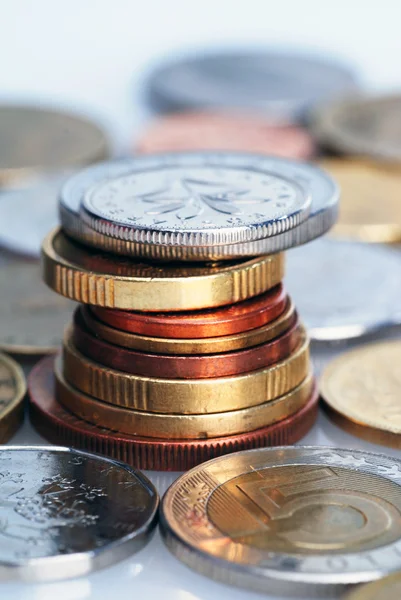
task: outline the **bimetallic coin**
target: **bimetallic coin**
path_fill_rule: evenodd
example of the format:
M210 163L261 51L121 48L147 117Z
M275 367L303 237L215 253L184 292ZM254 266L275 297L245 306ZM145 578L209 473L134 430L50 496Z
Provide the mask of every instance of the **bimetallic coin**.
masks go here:
M53 358L45 358L34 368L29 378L30 408L31 421L40 434L50 442L67 444L76 447L93 451L123 460L139 468L153 469L159 471L183 471L213 457L249 448L290 444L294 443L306 435L315 422L317 416L318 396L316 389L307 403L298 411L277 423L248 433L204 440L167 440L155 439L114 432L107 428L94 425L80 419L65 409L55 398L54 385Z
M401 407L400 402L401 376L400 368L401 360L401 341L396 340L366 345L343 354L335 359L324 369L320 383L320 390L330 417L344 429L371 442L401 448Z
M278 120L293 121L303 117L309 108L319 102L356 87L355 76L348 67L331 61L300 54L285 54L277 52L224 52L205 55L199 51L196 55L163 65L154 71L148 82L148 93L151 103L158 109L168 112L173 110L203 108L244 108L262 111Z
M285 280L286 286L312 339L323 340L338 340L358 337L384 327L401 323L401 280L399 276L401 260L401 251L379 246L370 246L362 243L330 240L320 240L287 253L287 275Z
M13 258L11 255L0 254L0 348L13 354L39 355L54 352L61 346L63 329L71 318L75 304L69 300L51 292L41 280L41 270L39 262Z
M3 354L0 354L0 443L6 443L16 432L24 419L24 405L23 401L26 393L26 384L24 375L22 369L15 361Z
M126 310L163 311L174 311L210 308L238 302L262 293L280 284L284 274L284 256L280 254L218 265L191 265L179 266L175 265L159 266L152 263L141 263L104 254L90 248L84 248L72 242L57 228L43 242L43 275L45 283L56 292L64 296L83 303L106 307Z
M359 587L346 596L345 600L398 600L401 596L401 573L397 572L379 580Z
M158 495L152 484L145 476L126 465L110 459L87 453L60 447L10 447L0 448L1 477L2 523L0 535L0 565L3 579L30 581L48 581L83 576L93 571L115 563L138 551L146 544L156 525L158 505Z
M325 447L283 447L275 449L263 449L244 452L210 461L181 476L169 489L163 499L161 514L161 530L165 543L176 556L194 570L223 582L275 595L325 596L329 593L338 592L348 585L373 580L401 568L401 460L363 452Z

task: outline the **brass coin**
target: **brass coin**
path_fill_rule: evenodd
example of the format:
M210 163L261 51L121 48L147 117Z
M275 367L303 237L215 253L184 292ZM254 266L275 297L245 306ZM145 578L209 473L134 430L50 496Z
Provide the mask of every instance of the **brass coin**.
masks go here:
M106 427L113 431L146 437L166 439L207 439L216 437L233 435L252 431L275 423L293 414L305 406L312 395L314 386L314 381L312 373L308 374L304 380L295 388L285 395L271 401L244 409L206 414L171 414L143 411L124 408L105 403L79 391L68 383L61 373L61 361L57 359L55 368L56 384L56 399L79 418L99 426ZM190 395L187 404L191 402Z
M401 596L401 572L396 572L386 577L374 582L361 586L346 596L345 600L400 600Z
M70 321L75 305L74 303L51 292L41 280L41 271L39 262L19 259L7 254L0 254L0 348L13 354L17 353L29 355L44 354L56 351L61 344L64 326Z
M366 345L345 353L334 360L323 371L320 383L320 390L330 417L343 428L351 433L368 441L401 449L401 405L400 401L401 379L401 339Z
M248 348L265 343L276 338L289 329L297 318L293 302L290 299L283 314L270 323L258 328L242 333L211 338L186 339L153 337L122 331L105 324L95 316L89 307L83 306L80 311L89 330L97 336L113 344L131 349L160 354L210 354L226 352Z
M70 240L62 233L59 228L50 233L44 241L42 250L44 279L48 286L61 295L86 304L131 310L158 311L173 311L209 308L237 302L260 294L275 286L282 280L284 273L284 254L278 254L216 266L190 265L181 266L173 265L159 266L155 264L135 262L129 259L107 255L91 248L85 248Z
M393 167L366 161L329 158L320 162L320 166L327 170L339 184L341 189L341 197L339 218L331 233L332 236L355 239L366 242L387 243L401 242L401 168Z
M130 374L105 367L87 358L77 350L72 342L72 333L70 329L66 332L63 348L63 375L70 384L93 397L111 404L140 411L163 413L196 414L217 413L245 408L271 401L287 393L301 383L310 369L309 350L309 340L303 330L301 344L287 359L268 367L240 375L226 377L203 379L169 379L153 378ZM227 435L223 432L215 435Z
M0 443L5 443L12 437L22 423L24 416L24 407L23 402L26 392L26 383L24 375L21 368L15 361L3 354L0 354Z

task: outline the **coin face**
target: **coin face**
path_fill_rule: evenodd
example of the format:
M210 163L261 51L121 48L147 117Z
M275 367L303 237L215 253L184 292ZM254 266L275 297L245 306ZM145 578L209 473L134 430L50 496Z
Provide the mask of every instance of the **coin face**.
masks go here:
M121 463L91 454L63 448L33 447L6 447L0 449L0 466L2 513L0 532L0 562L4 578L42 581L68 578L85 575L92 571L114 563L142 548L155 526L158 503L157 492L147 478L140 473Z
M0 348L12 353L33 354L42 354L56 351L61 344L64 326L70 321L75 305L72 301L57 295L46 287L42 280L40 264L35 261L20 260L3 254L0 257Z
M297 54L263 53L252 52L247 53L225 52L200 56L199 54L162 66L153 73L148 82L148 94L152 103L156 108L167 112L174 110L200 108L246 108L259 109L280 120L298 120L309 107L317 102L355 87L355 79L353 73L346 67L340 64Z
M397 250L354 242L329 240L325 239L293 250L287 254L286 286L312 339L325 340L346 339L360 336L386 326L401 323L401 282L399 277L395 275L400 269L401 253Z
M256 240L289 230L307 218L310 210L311 196L290 179L265 170L256 164L249 164L249 155L241 159L241 154L222 153L214 156L207 153L190 153L179 155L166 155L152 161L153 167L138 160L133 173L106 181L85 193L81 216L92 228L118 238L155 244L202 246L212 244L221 245Z
M381 443L401 448L401 409L399 399L399 394L401 383L401 372L399 366L401 362L401 341L389 341L380 343L370 344L345 353L334 360L327 366L322 375L320 386L321 394L330 409L330 414L342 426L372 442Z
M401 573L395 573L386 577L358 588L346 596L346 600L377 600L381 598L388 600L398 600L401 595Z
M23 400L26 393L26 384L24 375L19 365L14 360L0 353L0 443L4 443L8 441L17 430L23 420L24 412Z
M399 568L401 564L401 461L383 456L356 451L319 447L282 448L243 452L210 461L184 474L168 490L163 500L161 516L162 535L168 547L181 560L194 569L221 581L268 593L297 592L329 588L371 580Z

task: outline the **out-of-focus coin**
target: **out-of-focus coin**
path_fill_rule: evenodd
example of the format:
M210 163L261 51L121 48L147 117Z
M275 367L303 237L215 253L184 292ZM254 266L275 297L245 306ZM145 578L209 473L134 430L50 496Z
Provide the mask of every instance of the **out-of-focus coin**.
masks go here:
M146 544L156 525L158 502L158 495L150 481L141 473L122 463L92 454L64 448L9 446L0 449L2 483L0 494L2 501L2 514L0 544L0 562L3 579L19 579L25 581L46 581L83 576L93 571L115 563L138 551Z
M61 344L63 329L71 318L75 304L67 299L56 295L48 289L41 279L41 270L39 262L20 259L4 254L0 254L0 348L9 352L30 355L50 353L56 351Z
M367 242L389 243L401 241L401 168L371 162L363 161L329 158L322 161L320 165L330 173L340 186L341 190L341 197L339 219L332 232L334 236L343 238L356 239Z
M61 443L111 456L129 463L139 468L163 471L183 471L213 457L249 448L280 445L291 445L306 435L315 422L317 414L318 397L316 389L310 399L301 409L285 419L274 424L248 433L204 440L164 440L119 433L114 432L107 428L94 425L80 419L67 410L55 400L53 358L45 358L33 370L29 378L30 410L32 423L45 439L57 444Z
M312 138L306 129L294 126L273 124L264 118L241 113L195 112L169 115L153 123L144 132L136 145L135 151L144 154L160 152L196 150L219 150L245 152L250 152L303 160L309 160L315 153L315 146Z
M15 361L3 354L0 354L0 443L5 443L12 437L22 423L24 416L24 406L23 402L26 392L26 384L24 375L21 368Z
M398 600L401 596L401 573L397 572L373 582L359 587L346 596L345 600Z
M178 558L193 569L216 580L274 595L304 595L309 598L338 592L348 585L372 580L401 568L401 460L358 451L324 447L282 448L243 452L210 461L181 476L169 489L162 500L161 529L165 543Z
M148 81L148 96L155 108L165 111L200 108L234 108L257 109L279 120L292 121L304 116L306 111L315 104L334 95L354 89L356 85L355 75L348 67L331 61L300 54L286 54L270 51L272 52L234 52L212 53L201 56L199 54L163 65L154 71Z
M399 276L401 260L401 254L398 250L380 246L372 246L356 242L337 241L325 239L290 251L287 255L287 267L286 286L312 339L323 340L338 340L358 337L384 327L401 323L401 280Z
M83 303L126 310L165 311L176 311L209 308L238 302L265 292L280 283L284 274L284 256L279 254L218 265L170 265L162 266L151 263L142 263L105 254L90 248L85 248L72 242L57 228L48 235L43 244L43 277L48 286L61 295Z
M401 362L401 341L396 340L366 345L343 354L332 361L324 370L320 384L320 390L331 418L342 427L350 432L371 442L401 448L401 407L400 402L401 376L400 366Z
M367 97L362 96L346 97L317 109L313 116L312 125L314 131L321 143L341 153L369 157L379 160L399 163L401 159L401 95L393 95L391 96Z

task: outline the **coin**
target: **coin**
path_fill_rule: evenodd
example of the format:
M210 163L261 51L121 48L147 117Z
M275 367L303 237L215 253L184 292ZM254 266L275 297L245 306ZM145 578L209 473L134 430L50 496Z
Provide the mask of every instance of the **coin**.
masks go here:
M158 495L150 481L141 473L122 463L84 452L58 447L26 447L9 446L0 449L1 472L2 522L0 538L0 561L3 579L41 582L82 576L117 562L141 549L147 542L155 527L158 507Z
M256 162L249 169L249 155L218 153L189 152L181 154L156 155L151 158L138 158L131 173L107 180L88 190L84 196L80 213L82 219L94 230L118 239L156 245L212 246L255 241L286 232L305 220L309 216L311 200L309 191L298 186L296 182L261 168Z
M287 255L287 275L285 280L286 286L312 339L323 340L337 340L358 337L384 327L401 323L401 279L395 275L400 271L401 253L397 250L379 246L371 246L356 242L325 240L320 240L301 248L290 251Z
M316 390L305 406L289 417L273 425L248 433L205 440L160 440L118 433L86 422L76 417L56 401L54 390L53 358L45 358L33 370L29 378L30 406L31 419L33 424L43 437L53 443L61 443L108 455L144 469L183 471L213 457L248 448L264 446L295 443L308 432L316 420L318 399Z
M0 254L0 348L8 352L28 355L43 354L56 351L61 344L63 328L71 318L75 304L69 300L56 295L49 290L41 280L41 271L39 262L18 259L10 255Z
M16 432L24 419L24 405L23 401L26 393L26 384L23 372L19 365L12 359L3 354L0 354L0 444L6 443Z
M399 367L401 360L401 341L397 340L365 345L341 355L328 364L323 373L320 384L320 390L329 412L329 416L342 427L350 432L371 442L401 448L401 411L399 397L401 378Z
M262 111L280 121L297 120L302 117L309 108L322 100L355 88L356 84L355 76L348 67L332 61L299 54L287 54L275 52L223 52L206 55L197 54L171 63L167 63L154 71L148 81L148 96L154 107L167 112L173 110L201 108L244 108Z
M92 311L97 318L112 327L125 331L150 336L180 338L202 338L215 337L239 333L262 326L272 321L282 314L288 302L283 286L281 284L263 294L236 304L214 309L207 309L203 311L192 311L176 313L152 313L114 310L100 307L92 307Z
M397 572L386 577L365 585L359 587L346 596L346 600L377 600L381 598L387 600L399 600L401 593L401 574Z
M184 354L188 355L213 354L244 349L266 343L283 334L294 324L297 318L293 304L289 299L285 311L279 317L267 325L238 334L211 338L181 339L152 337L129 333L115 329L103 323L94 316L90 307L81 307L80 312L88 329L99 338L116 345L145 352L152 352L162 354Z
M210 461L182 475L169 489L163 499L160 518L162 536L169 549L182 561L195 570L216 580L270 594L304 595L308 598L338 592L349 584L368 581L400 568L401 564L401 460L360 451L321 447L283 447L243 452Z
M113 404L142 411L183 414L190 413L215 413L245 408L269 401L285 394L301 383L306 376L310 367L309 358L309 341L303 328L300 343L291 354L278 363L254 371L233 376L196 379L177 379L136 375L104 367L86 357L78 351L67 330L63 347L63 373L68 382L77 388Z
M238 302L260 294L277 285L283 279L284 257L279 254L218 266L184 266L170 265L162 267L151 263L141 263L126 259L106 255L89 248L84 248L71 241L57 228L50 233L43 243L43 277L48 286L61 295L83 303L118 309L154 311L171 311L209 308Z
M250 170L255 166L259 168L293 180L300 186L310 190L312 200L310 217L297 227L278 235L254 242L210 247L173 246L144 244L113 238L93 230L80 219L79 210L83 197L87 190L105 180L122 175L132 170L134 161L116 161L93 166L70 178L61 191L60 202L60 215L62 227L69 236L88 245L116 254L139 256L154 260L179 260L184 261L227 260L231 258L246 256L254 256L279 252L293 246L301 244L320 236L332 227L337 217L339 190L333 180L319 168L311 164L277 158L249 155L247 165ZM210 152L211 159L220 160L220 154ZM245 155L241 153L241 160L244 165ZM148 165L154 165L150 157Z
M396 95L371 97L358 95L343 98L330 104L324 105L316 111L312 124L315 133L322 143L341 153L369 157L379 160L391 162L401 162L401 95Z
M143 154L160 152L198 150L222 150L229 151L250 152L303 160L309 160L315 153L315 146L312 138L306 129L296 126L275 124L264 118L245 113L201 112L186 112L178 114L171 114L157 120L145 129L135 147L135 152Z
M369 242L389 243L401 241L401 206L399 200L401 192L401 174L399 168L387 166L381 164L364 161L331 158L323 160L320 164L336 179L342 189L339 219L332 232L333 236Z
M148 377L186 379L192 379L222 377L241 374L263 368L286 359L298 346L302 338L301 328L297 320L286 333L270 342L251 348L234 352L206 355L169 355L155 354L148 352L140 352L116 346L96 337L88 330L80 313L76 311L74 319L74 328L70 330L69 335L78 351L95 363L99 363L98 370L102 372L103 377L107 377L108 373L107 369L102 369L102 365L118 371Z

